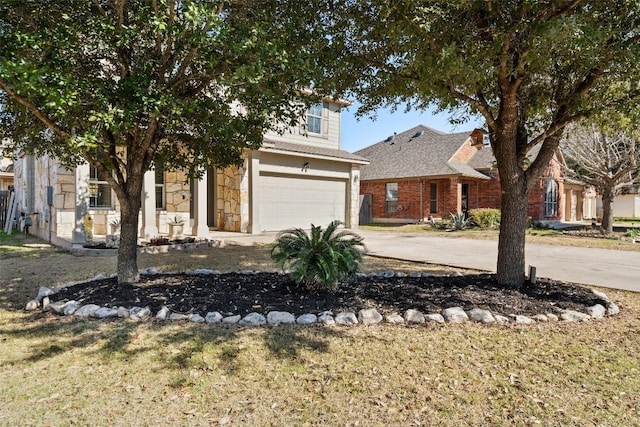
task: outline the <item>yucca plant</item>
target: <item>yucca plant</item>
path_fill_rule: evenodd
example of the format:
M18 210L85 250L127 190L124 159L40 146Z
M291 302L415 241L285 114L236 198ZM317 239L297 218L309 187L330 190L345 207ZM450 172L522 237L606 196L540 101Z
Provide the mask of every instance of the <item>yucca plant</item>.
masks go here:
M470 221L466 218L464 213L460 213L454 214L455 213L450 213L451 219L451 227L455 230L462 230L466 228L469 222Z
M301 228L294 228L282 231L278 235L271 251L271 257L283 271L288 271L293 280L312 291L327 290L337 290L339 281L353 279L359 270L362 259L360 248L364 247L363 238L355 233L346 230L338 231L339 221L334 221L323 231L321 226L311 225L311 230L309 234Z

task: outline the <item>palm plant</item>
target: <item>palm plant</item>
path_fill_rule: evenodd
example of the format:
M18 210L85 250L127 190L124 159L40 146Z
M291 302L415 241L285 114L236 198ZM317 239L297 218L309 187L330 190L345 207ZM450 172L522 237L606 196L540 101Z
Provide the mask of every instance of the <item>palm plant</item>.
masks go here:
M304 285L307 289L312 291L337 289L339 281L353 279L359 270L362 259L362 254L360 248L364 246L362 237L350 231L344 230L338 232L337 228L342 223L334 220L323 232L322 227L312 225L310 234L300 228L294 228L282 231L278 235L271 251L271 257L283 271L288 270L293 280Z

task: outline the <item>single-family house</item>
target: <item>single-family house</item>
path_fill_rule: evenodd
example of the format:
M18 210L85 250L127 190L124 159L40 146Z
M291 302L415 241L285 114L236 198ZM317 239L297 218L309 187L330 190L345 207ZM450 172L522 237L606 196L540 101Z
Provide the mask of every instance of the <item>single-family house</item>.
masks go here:
M301 125L282 134L272 132L266 133L261 149L245 151L243 166L207 170L201 180L189 182L183 172L151 170L145 174L143 204L140 215L140 238L147 239L168 233L168 221L178 216L186 222L185 233L194 236L206 236L211 229L247 233L260 233L264 231L277 231L291 227L309 228L311 224L327 226L332 220L339 220L349 227L357 227L360 167L368 162L364 158L340 149L340 112L347 102L327 99L308 108L306 117L301 118ZM15 165L16 191L21 212L33 216L33 225L29 231L55 242L60 239L79 243L85 240L85 218L90 215L93 225L93 235L110 234L109 225L119 218L118 204L114 193L99 172L87 164L69 170L52 158L20 154Z
M354 153L369 160L370 164L362 166L360 179L361 209L360 222L420 222L430 218L437 219L448 218L451 213L467 212L475 208L500 208L501 194L498 172L495 167L495 160L485 131L478 129L472 131L448 134L420 125L369 146ZM578 220L595 217L595 193L580 182L566 178L563 171L564 161L562 154L558 149L543 175L530 191L528 214L533 220ZM532 150L529 158L535 158L538 150Z

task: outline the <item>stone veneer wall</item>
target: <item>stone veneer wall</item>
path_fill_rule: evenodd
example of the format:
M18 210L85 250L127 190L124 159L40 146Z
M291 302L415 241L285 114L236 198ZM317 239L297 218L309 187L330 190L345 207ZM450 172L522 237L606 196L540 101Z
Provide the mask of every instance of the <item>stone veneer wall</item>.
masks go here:
M233 232L247 231L249 220L249 200L248 168L233 166L217 171L216 182L216 219L218 229Z
M163 210L168 211L170 218L172 213L187 213L187 218L190 210L190 201L192 196L190 192L190 186L187 180L186 174L183 172L165 172L165 206Z

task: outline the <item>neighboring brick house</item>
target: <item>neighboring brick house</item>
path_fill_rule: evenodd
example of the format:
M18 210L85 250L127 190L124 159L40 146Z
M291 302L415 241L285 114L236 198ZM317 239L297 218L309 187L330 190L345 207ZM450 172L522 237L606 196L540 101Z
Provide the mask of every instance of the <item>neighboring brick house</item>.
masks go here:
M371 164L362 166L360 179L361 209L360 222L420 222L431 218L436 219L449 218L451 213L467 212L476 208L500 208L501 194L499 179L495 166L495 160L485 132L478 129L468 132L448 134L420 125L365 148L354 153L369 160ZM533 220L578 220L595 217L595 194L580 183L564 177L563 170L564 158L558 150L541 178L530 191L528 214ZM539 150L532 150L529 157L534 159Z
M346 102L327 99L309 109L301 124L282 134L271 132L266 134L261 149L245 151L243 166L208 170L200 181L188 182L184 173L150 169L145 175L143 204L140 215L140 238L149 238L168 233L168 221L177 215L186 221L186 234L205 237L211 229L248 233L280 230L291 227L309 228L312 223L323 226L337 219L349 227L358 227L359 167L368 162L361 157L340 149L340 111ZM85 240L84 217L91 216L95 235L110 233L109 224L119 217L119 207L114 193L96 170L85 164L69 170L48 156L38 158L20 153L15 165L16 187L20 211L33 217L31 232L60 244L70 241L79 243ZM47 200L47 187L51 188L51 199Z

